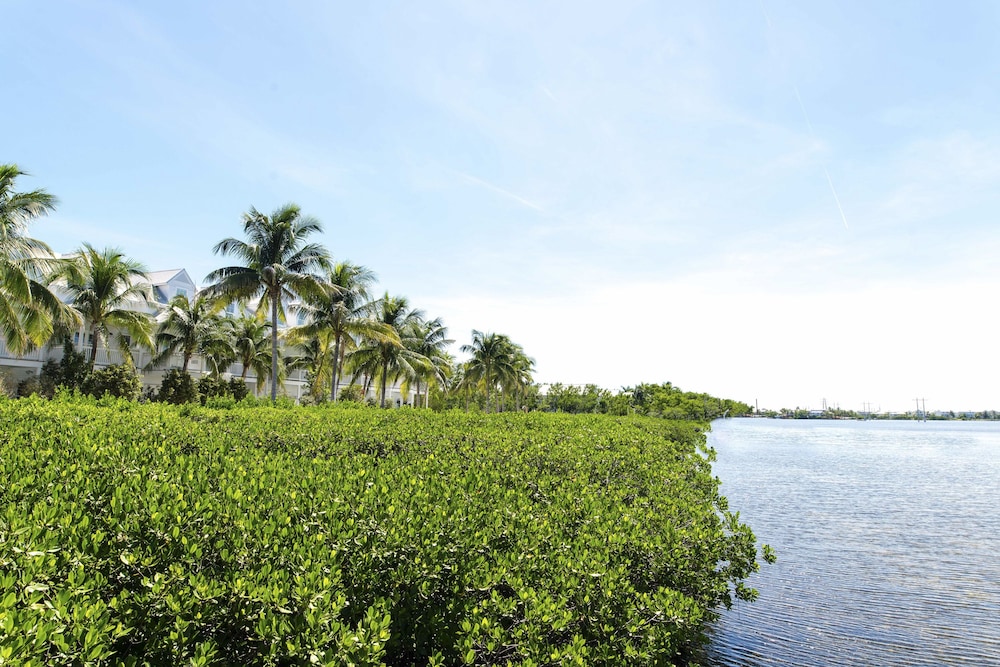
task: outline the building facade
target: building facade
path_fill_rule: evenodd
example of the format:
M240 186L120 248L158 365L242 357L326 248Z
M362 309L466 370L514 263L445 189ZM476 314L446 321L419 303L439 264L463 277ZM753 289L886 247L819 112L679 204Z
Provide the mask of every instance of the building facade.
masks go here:
M42 368L47 362L60 360L64 353L63 344L55 342L22 355L15 355L7 348L5 339L0 334L0 372L11 387L16 388L22 381L41 374ZM170 300L180 295L193 299L197 293L197 286L185 269L148 272L147 276L153 300L147 304L135 303L134 307L155 318L163 313ZM166 370L183 367L183 357L176 353L166 362L153 369L147 368L153 356L148 349L131 345L130 350L133 361L140 373L143 388L159 388ZM279 394L299 401L309 392L305 370L289 371L279 388ZM98 347L94 367L100 368L123 363L125 359L121 350L103 341ZM387 388L386 399L388 405L395 406L411 403L413 398L412 392L404 392L398 382ZM89 356L92 345L91 333L83 327L73 333L71 341L74 349ZM196 353L189 361L188 371L196 380L210 373L209 365ZM252 394L266 395L269 386L266 380L260 382L253 370L248 369L246 382ZM223 377L241 377L243 370L242 364L236 363L229 367ZM233 304L225 309L224 315L231 317L250 311ZM377 388L373 382L367 393L367 398L377 401Z

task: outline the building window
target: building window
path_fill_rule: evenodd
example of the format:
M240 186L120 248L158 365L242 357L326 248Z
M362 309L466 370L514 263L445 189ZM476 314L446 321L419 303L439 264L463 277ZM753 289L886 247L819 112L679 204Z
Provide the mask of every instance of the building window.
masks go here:
M183 288L177 288L176 292L176 296L182 296L187 297L187 290Z

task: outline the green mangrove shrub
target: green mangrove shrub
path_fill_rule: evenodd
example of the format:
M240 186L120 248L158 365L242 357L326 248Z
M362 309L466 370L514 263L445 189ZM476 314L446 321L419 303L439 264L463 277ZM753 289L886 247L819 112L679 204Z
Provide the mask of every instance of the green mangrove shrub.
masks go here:
M81 387L82 393L97 398L101 398L106 396L131 400L138 400L142 390L142 384L138 373L133 365L129 363L112 365L92 371L84 380Z
M212 409L205 407L72 398L65 394L50 403L35 398L0 402L0 631L0 664L45 665L417 665L682 664L719 608L756 595L744 581L758 566L755 536L722 499L699 424L643 418L535 413L493 415L374 410L357 407Z
M52 398L59 387L64 387L70 391L81 389L91 370L87 356L82 352L76 350L68 339L63 346L63 356L58 360L51 360L45 363L41 371L39 393L48 398Z
M199 393L197 385L190 374L177 368L171 368L164 372L160 387L155 398L161 402L177 405L199 401Z

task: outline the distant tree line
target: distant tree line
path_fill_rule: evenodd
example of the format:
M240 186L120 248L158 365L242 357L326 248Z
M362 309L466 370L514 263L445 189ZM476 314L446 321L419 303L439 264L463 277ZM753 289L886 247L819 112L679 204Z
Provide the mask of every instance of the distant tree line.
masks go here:
M686 392L668 382L661 384L640 384L633 387L625 387L616 392L600 387L595 384L575 385L556 383L547 386L531 385L519 398L519 406L510 400L498 404L499 409L516 409L581 414L640 415L671 419L709 421L719 418L745 416L751 414L753 410L751 406L743 402L715 397L705 393ZM458 398L442 397L432 405L445 408L460 407ZM472 400L471 404L485 410L485 405L480 401Z

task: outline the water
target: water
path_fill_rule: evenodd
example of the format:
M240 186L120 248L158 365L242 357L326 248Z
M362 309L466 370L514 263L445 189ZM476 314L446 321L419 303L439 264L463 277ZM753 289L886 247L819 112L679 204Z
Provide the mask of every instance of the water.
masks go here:
M763 568L750 582L761 593L757 603L735 605L713 628L708 663L714 666L868 666L957 665L1000 666L1000 424L979 422L843 421L736 419L715 422L708 439L719 455L714 469L731 504L753 528L759 540L774 546L779 562Z

